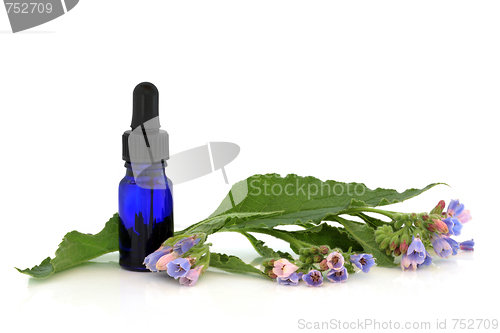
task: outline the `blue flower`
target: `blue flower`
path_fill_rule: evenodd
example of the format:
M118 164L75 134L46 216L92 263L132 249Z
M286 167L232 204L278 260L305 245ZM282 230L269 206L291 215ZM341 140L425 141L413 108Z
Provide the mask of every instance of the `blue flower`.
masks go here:
M178 258L169 262L167 265L167 274L172 277L176 279L186 276L191 267L189 260L185 258Z
M443 237L444 240L451 246L452 250L452 255L456 255L458 252L459 247L459 243L451 238L447 237Z
M422 242L419 237L414 237L412 242L408 248L407 253L409 261L413 261L417 264L422 264L425 260L426 254L426 250L424 245Z
M375 266L375 262L372 255L370 254L361 254L357 255L351 255L349 260L365 273L368 273L370 269L374 264Z
M455 235L457 236L461 234L461 229L463 228L463 224L460 222L458 218L454 217L449 217L443 220L443 221L447 226L449 231L447 235Z
M158 272L158 270L156 267L156 265L159 259L165 255L166 255L172 252L172 247L168 246L163 247L163 246L157 250L146 257L143 262L146 268L153 272Z
M344 267L342 267L342 268L338 270L332 269L328 272L327 277L329 281L336 283L341 283L346 281L348 277L348 273L346 268Z
M459 246L461 250L470 251L474 251L474 247L475 243L473 239L466 241L460 243Z
M460 215L464 210L464 204L460 204L459 200L451 200L448 206L447 211L447 215L452 217Z
M282 285L286 285L297 286L299 281L301 278L301 274L295 272L293 273L287 277L278 277L277 280L278 284Z
M200 239L201 238L195 238L193 237L195 236L191 237L184 238L178 241L173 247L174 251L180 256L188 251L194 246L199 243Z
M424 262L421 264L417 264L417 268L421 268L423 266L428 266L432 263L432 259L433 259L431 255L426 251L426 256Z
M305 274L302 278L302 279L306 284L307 285L311 287L318 287L322 285L323 283L323 277L321 273L317 270L310 270L308 274Z
M432 245L436 254L442 258L448 258L452 252L452 249L450 244L441 237L434 235L431 238Z

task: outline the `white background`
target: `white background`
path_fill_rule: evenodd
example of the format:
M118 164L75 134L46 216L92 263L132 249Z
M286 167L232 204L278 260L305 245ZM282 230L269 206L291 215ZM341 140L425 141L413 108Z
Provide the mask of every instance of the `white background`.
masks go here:
M15 324L18 331L33 331L39 327L56 332L138 328L174 332L218 327L221 331L300 331L299 319L309 322L337 320L420 321L447 321L447 330L453 329L453 319L499 319L497 303L498 161L498 124L500 76L500 7L497 1L353 1L86 1L82 1L65 16L23 33L11 34L6 12L0 9L0 80L2 203L2 325ZM321 288L284 287L260 278L208 271L193 288L182 287L164 275L132 273L118 268L116 253L101 258L102 264L87 264L37 282L13 269L31 267L52 254L67 231L98 232L117 209L117 186L125 171L121 157L121 134L130 127L133 87L143 81L151 81L160 89L160 125L170 133L171 154L214 141L231 141L242 147L239 157L225 168L231 184L257 173L312 175L323 180L364 182L369 188L384 187L400 190L442 181L450 185L437 187L412 200L390 208L407 212L428 211L441 199L459 198L471 211L474 219L464 227L460 241L475 238L476 252L465 253L416 272L375 268L368 274L355 274L343 285L327 283ZM229 190L220 171L175 188L175 227L177 231L210 215ZM257 254L239 234L211 235L214 251L235 254L250 262ZM276 249L289 250L285 243L264 237Z

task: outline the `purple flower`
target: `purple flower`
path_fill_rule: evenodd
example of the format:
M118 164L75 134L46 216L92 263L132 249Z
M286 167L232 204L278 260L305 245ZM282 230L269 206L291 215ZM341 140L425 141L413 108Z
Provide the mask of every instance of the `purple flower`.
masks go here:
M156 267L156 265L159 259L165 255L169 254L173 251L172 247L168 246L163 247L162 245L159 249L150 254L144 259L143 263L146 267L148 269L153 272L158 272L158 270Z
M421 264L425 261L426 253L425 247L419 237L414 237L412 242L409 247L407 251L408 260L413 261L417 264Z
M278 284L282 285L286 285L297 286L301 276L300 274L294 272L290 275L286 277L278 277L277 280Z
M179 278L179 283L183 285L190 286L191 286L195 285L198 279L200 274L203 267L203 265L200 265L193 269L190 269L185 276Z
M450 217L454 217L458 219L462 224L465 223L469 222L472 218L470 212L470 211L465 209L463 204L460 204L459 200L451 200L447 210L447 216Z
M458 242L457 242L451 238L447 237L443 237L444 240L451 246L452 250L452 255L456 255L458 252L459 246Z
M348 273L346 268L344 267L340 268L342 269L336 270L332 269L328 272L327 277L329 281L336 283L342 283L346 281L348 277Z
M417 264L417 268L421 268L423 266L428 266L432 263L432 259L433 259L431 255L426 251L426 256L424 262L421 264Z
M375 262L372 255L370 254L361 254L357 255L351 255L349 260L365 273L368 273L370 269L375 263Z
M440 257L443 258L448 258L452 252L452 249L450 244L441 237L439 236L433 235L431 238L432 245L436 254Z
M302 279L306 284L307 285L311 287L318 287L322 285L323 283L323 277L320 271L316 270L310 270L308 274L305 274L302 278Z
M410 259L407 253L406 253L402 255L400 266L401 264L401 269L404 271L409 270L413 270L414 272L417 268L417 264L418 265L415 261ZM425 263L425 260L424 261Z
M344 262L344 258L342 254L336 251L330 253L327 257L327 266L331 269L336 270L340 270L343 268Z
M200 238L195 239L195 236L190 237L184 238L178 241L173 247L174 251L180 256L188 251L194 246L199 243L200 239Z
M463 227L462 223L460 222L458 218L454 217L449 217L443 220L443 221L447 226L449 231L447 235L455 235L457 236L461 234L461 230Z
M167 265L167 274L172 277L176 279L186 276L191 266L189 260L184 258L178 258L169 262Z
M470 251L474 251L474 247L475 243L473 239L466 241L460 243L459 246L461 250Z
M447 215L451 217L453 217L461 214L465 208L464 205L459 202L459 200L451 200L448 206L447 211Z

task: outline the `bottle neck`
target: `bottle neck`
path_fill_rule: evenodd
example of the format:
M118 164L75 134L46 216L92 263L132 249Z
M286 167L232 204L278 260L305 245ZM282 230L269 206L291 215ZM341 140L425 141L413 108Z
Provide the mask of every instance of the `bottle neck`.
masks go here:
M126 176L137 178L138 177L156 177L165 176L165 169L166 165L163 160L161 162L153 163L154 164L146 163L137 163L125 162Z

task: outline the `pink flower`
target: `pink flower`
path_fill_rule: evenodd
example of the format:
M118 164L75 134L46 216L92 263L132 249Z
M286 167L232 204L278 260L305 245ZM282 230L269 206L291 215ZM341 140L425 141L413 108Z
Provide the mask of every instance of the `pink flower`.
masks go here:
M456 216L458 220L462 223L466 223L470 221L472 218L469 210L464 210L457 216Z
M293 273L299 268L295 265L291 263L286 259L279 259L274 262L274 265L273 272L277 277L284 278L289 276Z
M180 284L188 286L191 286L195 285L200 275L202 269L204 265L200 265L193 269L190 269L186 275L184 277L180 277L179 280Z
M341 270L344 264L344 258L342 254L338 252L334 251L335 252L331 252L327 257L327 264L329 268L335 270Z
M178 256L177 252L174 251L170 253L163 256L159 258L156 264L156 269L159 271L163 271L167 270L167 264L178 257Z

